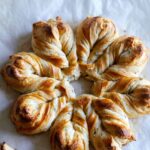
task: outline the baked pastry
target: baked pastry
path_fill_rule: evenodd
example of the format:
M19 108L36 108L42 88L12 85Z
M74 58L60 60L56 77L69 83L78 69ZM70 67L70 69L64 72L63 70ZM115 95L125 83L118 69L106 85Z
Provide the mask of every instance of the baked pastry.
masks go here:
M109 19L101 17L87 17L77 28L75 38L73 31L69 25L63 22L61 18L57 16L56 20L51 19L46 22L42 21L33 24L32 39L32 48L34 52L21 52L11 56L8 63L3 67L2 72L3 77L7 84L16 90L25 93L17 98L13 106L11 114L12 121L16 127L18 132L29 135L40 133L50 129L50 141L52 150L86 150L90 149L89 140L95 150L121 150L122 146L136 139L135 138L130 127L128 117L133 118L150 113L150 82L139 77L140 74L148 60L147 53L147 49L139 38L131 36L119 36L116 28L113 22ZM73 88L68 81L77 80L80 76L80 70L82 76L94 81L93 90L94 95L82 95L76 98Z
M94 83L93 88L93 93L96 95L101 97L102 96L108 98L109 98L112 100L122 108L128 116L130 118L135 118L141 116L141 115L150 114L150 82L144 79L137 77L124 77L117 81L113 81L101 80Z
M60 69L49 62L42 59L33 53L21 52L11 56L8 64L6 64L2 70L2 73L3 77L7 84L18 91L23 92L21 93L28 92L29 92L37 90L40 86L44 85L46 81L50 79L48 78L51 77L51 82L56 82L57 85L57 81L54 79L59 79L57 80L63 79L63 76Z
M126 144L131 141L134 140L134 136L130 128L129 122L127 117L123 110L118 106L110 99L98 98L91 95L81 95L75 99L75 103L68 103L63 109L59 115L56 119L53 125L50 130L50 138L51 148L54 150L72 149L87 150L89 149L89 139L96 150L107 150L111 149L120 150L122 145Z
M122 36L118 38L117 38L106 51L104 55L98 61L98 65L99 63L103 71L102 78L106 79L107 80L115 80L119 79L123 77L138 77L144 68L148 61L148 50L139 38L131 36ZM101 65L102 63L102 67Z
M8 85L11 85L15 89L23 93L28 92L34 91L40 87L43 82L49 77L60 80L64 79L70 80L68 81L78 79L80 73L77 61L76 46L73 32L69 25L63 22L60 17L57 17L55 21L51 19L46 22L38 22L33 24L32 41L32 48L35 53L26 52L22 52L15 54L10 57L9 63L4 66L2 70L2 74L4 78Z
M5 143L0 144L0 150L15 150L9 146L9 145L4 142Z
M13 122L16 127L18 132L29 135L43 132L48 130L53 122L56 118L59 113L65 106L69 98L73 98L75 96L73 90L71 86L67 81L64 81L55 86L49 88L48 86L49 84L43 86L41 89L31 93L26 94L19 96L17 100L15 102L11 112L11 118Z
M71 28L68 24L64 23L60 17L57 17L56 20L51 19L46 22L42 21L38 22L33 24L32 39L32 47L34 52L39 56L49 61L56 66L60 68L65 75L68 76L69 80L73 80L78 78L79 77L79 73L77 60L76 47L73 30Z
M77 28L77 49L78 59L81 70L81 72L83 76L87 76L88 79L95 80L103 78L111 80L115 80L123 76L137 76L142 70L147 62L148 58L146 53L147 49L144 45L139 39L135 37L123 36L117 38L117 33L116 28L112 21L108 19L100 17L87 17Z
M88 67L88 65L93 64L111 43L117 38L118 34L116 28L116 27L113 22L109 19L101 17L87 17L77 28L76 34L77 46L77 51L79 62L81 66L84 65Z
M88 150L89 148L88 129L86 119L86 117L81 107L70 102L70 103L67 104L56 119L54 123L50 129L50 145L52 150L68 150L66 149L75 150Z
M87 122L89 131L89 138L91 142L96 150L100 149L104 150L113 149L120 150L122 146L134 140L134 136L130 128L129 121L126 115L121 108L112 101L112 100L104 98L93 98L93 96L85 95L81 95L81 96L77 98L85 113L87 118Z

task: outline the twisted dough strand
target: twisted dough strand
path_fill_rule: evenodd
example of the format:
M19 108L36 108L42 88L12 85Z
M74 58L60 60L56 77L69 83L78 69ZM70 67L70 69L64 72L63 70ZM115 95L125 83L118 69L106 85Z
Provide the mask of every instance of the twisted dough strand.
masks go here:
M115 80L119 79L123 77L131 77L131 76L135 77L139 76L139 75L144 68L146 64L148 61L148 56L147 54L148 50L144 45L141 40L136 37L122 36L115 40L112 44L106 51L103 59L103 55L97 62L98 66L102 64L106 61L102 61L105 60L109 60L109 64L106 63L106 67L104 63L104 69L103 66L101 67L104 72L103 71L102 78L103 78L107 80ZM106 59L105 58L106 55Z
M65 149L74 150L89 150L89 146L88 131L86 120L86 117L82 109L77 105L72 103L68 103L65 107L61 112L57 118L54 124L50 130L50 137L51 149L56 150L67 150Z
M104 18L100 17L88 17L78 26L77 31L77 51L80 64L81 63L93 63L103 52L114 40L117 36L117 33L116 28L112 21L109 19Z
M77 31L77 52L82 75L86 76L90 79L99 79L103 78L109 80L115 80L124 76L137 76L143 69L148 59L147 54L147 50L143 44L138 38L134 37L123 36L118 38L117 37L117 33L116 28L112 22L111 20L100 17L89 17L86 19L78 26Z
M77 61L76 49L76 45L75 45L73 32L69 25L65 23L59 18L55 20L50 19L48 22L38 22L33 24L32 41L32 47L35 53L23 52L18 53L11 56L8 64L4 66L2 70L2 74L4 78L8 85L10 85L15 89L23 93L25 92L29 92L37 90L46 80L50 80L47 78L50 77L59 80L65 79L70 80L74 80L78 78L80 74Z
M32 41L32 47L35 53L39 56L49 61L55 65L56 66L62 69L63 73L67 76L68 76L70 80L73 80L78 78L79 74L77 59L76 50L76 46L74 41L75 41L73 32L71 28L68 24L64 23L60 17L57 17L55 21L51 19L46 22L38 22L33 24Z
M96 150L100 150L98 149L104 150L113 149L120 150L122 146L122 145L126 144L131 141L135 139L132 132L130 128L128 119L126 115L121 108L112 101L112 100L104 98L99 98L89 95L82 95L77 98L77 104L78 102L84 111L87 119L88 128L89 132L89 138L93 145L95 149Z
M59 115L56 119L53 125L50 130L50 138L51 148L54 150L61 150L65 149L76 150L88 150L89 146L88 141L90 140L93 145L95 150L107 150L112 149L121 150L122 145L126 144L134 139L133 133L130 128L129 122L127 117L123 110L110 99L100 99L94 96L88 95L82 95L78 97L73 102L68 103L63 109Z
M52 87L45 86L41 87L41 89L34 92L22 95L18 98L14 104L11 115L11 118L16 127L18 131L24 134L34 134L43 132L48 130L53 122L56 118L60 111L64 108L66 104L69 99L70 98L75 96L72 88L69 83L66 82L68 81L64 81L59 83L59 84Z
M124 77L117 81L110 81L104 80L95 82L93 86L93 91L95 95L100 96L101 96L112 99L112 100L120 106L126 113L130 118L135 118L145 114L149 114L150 112L150 82L144 79L137 77Z
M49 80L49 78L48 77L54 78L50 80L56 83L57 85L57 81L55 79L62 79L63 77L60 69L59 68L44 60L39 57L33 53L21 52L16 54L15 54L10 57L9 63L5 65L2 71L2 74L4 78L8 85L9 85L15 89L23 93L24 92L29 92L37 90L46 80Z

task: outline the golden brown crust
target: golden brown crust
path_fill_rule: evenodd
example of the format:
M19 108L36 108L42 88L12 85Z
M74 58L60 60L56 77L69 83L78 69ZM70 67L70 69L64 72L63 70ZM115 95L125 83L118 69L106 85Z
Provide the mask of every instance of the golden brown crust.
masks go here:
M93 93L98 96L103 96L111 99L121 107L126 113L130 118L135 118L145 114L149 114L150 112L150 108L149 110L150 104L150 82L141 78L135 77L124 77L117 81L111 81L101 80L94 83L93 88Z
M103 53L103 52L113 41L117 36L117 33L116 28L112 21L109 19L108 19L101 17L88 17L78 26L77 31L77 51L80 64L81 63L87 63L94 62L97 57L97 53Z
M9 60L9 63L4 66L2 70L2 74L5 81L15 89L23 93L25 92L29 92L37 90L43 82L49 77L59 80L66 78L68 80L74 80L78 78L80 74L78 64L77 62L76 45L74 41L74 35L72 30L69 25L63 22L60 17L57 17L56 21L51 19L45 23L41 21L33 24L32 41L32 47L35 53L23 52L18 53L11 56Z
M93 78L94 76L88 74L87 72L91 70L94 66L96 60L103 54L105 50L117 37L118 36L115 25L113 23L110 19L105 18L101 17L87 17L77 28L77 33L76 37L77 41L77 49L78 59L83 76L84 75L88 75Z
M137 77L144 67L147 61L147 49L141 41L137 37L124 36L118 37L117 31L113 22L109 19L101 17L87 17L77 28L76 38L75 40L73 31L69 25L63 22L61 18L57 16L56 20L51 19L46 22L42 21L33 24L32 39L32 46L34 53L22 52L11 56L8 64L3 67L2 72L3 77L7 84L17 90L23 93L29 93L20 96L14 104L11 113L11 118L18 131L21 133L30 135L47 131L50 127L50 141L52 150L89 150L89 140L96 150L121 150L122 146L134 140L134 136L130 127L127 115L131 118L150 113L150 83L143 79ZM79 78L80 74L80 69L82 75L91 80L95 80L93 91L96 96L88 95L82 95L76 98L72 98L75 96L73 89L67 80L71 81Z
M112 101L113 100L102 98L98 98L91 95L82 95L77 98L77 102L83 110L86 116L87 120L88 127L89 133L89 138L93 145L96 150L100 149L105 150L113 149L117 150L121 150L122 145L126 144L131 141L135 139L134 138L132 131L131 131L128 119L126 115L121 108Z
M72 90L72 88L67 81L63 81L65 82L60 82L59 84L49 88L44 86L44 87L37 91L27 94L21 95L16 101L13 106L11 113L11 118L13 122L16 127L18 132L25 134L34 134L46 131L48 130L53 122L56 118L59 113L65 106L69 98L74 97L74 93ZM48 82L47 85L49 85Z
M105 60L109 59L109 63L108 66L103 65L106 67L101 77L107 80L115 80L119 79L123 77L129 77L134 76L132 77L139 76L139 75L144 68L148 60L147 52L148 50L139 38L131 36L121 36L113 42L108 50L108 55L106 54L103 55L108 57L105 58L104 56L104 60L107 59ZM99 64L103 63L103 58L99 60Z
M33 53L21 52L20 53L12 55L10 58L9 63L5 65L2 71L3 78L4 78L8 85L21 92L29 92L37 90L46 80L52 80L54 84L55 81L57 85L57 81L54 79L59 79L59 80L63 78L63 76L60 69L59 68L44 60L39 57Z
M53 125L50 130L50 141L51 149L56 150L87 150L89 149L88 130L86 121L86 117L83 111L80 107L79 105L68 103L56 119Z
M38 99L33 95L30 94L30 96L28 95L23 96L18 99L15 104L12 111L11 118L17 129L17 131L26 134L33 134L43 132L48 130L51 124L54 120L60 111L65 105L66 101L66 99L65 97L57 98L47 103L46 101L45 103L42 97L38 97Z
M78 26L77 31L77 51L79 63L81 70L81 72L83 76L87 76L88 79L95 80L103 78L109 80L115 80L120 78L124 76L137 76L143 69L148 59L146 51L148 51L147 50L144 45L138 38L130 36L122 36L117 38L117 33L116 28L112 21L108 19L100 17L88 17Z
M77 61L76 48L73 31L72 30L70 26L68 24L64 23L60 17L57 17L56 20L51 19L46 22L41 21L33 24L32 41L32 47L35 53L39 56L51 62L53 65L58 67L62 69L62 71L66 77L70 80L73 80L78 78L79 76L79 70Z

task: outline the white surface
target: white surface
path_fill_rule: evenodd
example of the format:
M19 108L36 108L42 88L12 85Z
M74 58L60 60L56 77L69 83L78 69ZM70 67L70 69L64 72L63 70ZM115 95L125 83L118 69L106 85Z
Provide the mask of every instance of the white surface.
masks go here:
M54 18L57 16L61 16L65 21L69 23L74 27L84 18L89 15L99 15L108 17L113 19L116 24L121 31L125 31L126 34L135 35L139 37L144 41L146 45L150 47L150 7L149 9L150 4L149 0L107 0L41 0L0 0L0 63L0 67L7 61L9 56L14 53L24 50L30 49L30 43L31 35L32 23L41 20L45 20L50 18ZM10 121L9 116L9 112L11 107L12 102L17 98L18 93L7 87L0 77L0 142L5 141L18 150L49 150L49 133L40 134L35 136L26 136L20 135L16 132L14 127ZM130 144L123 149L126 150L150 150L150 116L146 116L139 119L135 119L133 122L135 131L137 136L137 141ZM75 91L80 95L84 90L84 86L78 82L73 84L75 87ZM144 76L148 79L150 79L150 62L146 68L144 72ZM85 90L86 94L89 91Z

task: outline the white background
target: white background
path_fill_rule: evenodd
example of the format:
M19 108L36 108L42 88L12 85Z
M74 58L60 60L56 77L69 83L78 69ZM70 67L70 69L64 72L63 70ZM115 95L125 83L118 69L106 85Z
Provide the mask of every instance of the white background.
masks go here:
M32 27L32 23L41 20L46 20L50 18L55 18L56 16L60 16L74 28L81 20L90 15L95 16L99 15L107 17L113 19L115 23L118 27L121 32L126 34L133 35L140 37L149 48L150 46L150 0L90 0L27 0L0 0L0 68L6 63L10 55L20 51L28 51L30 48L31 33ZM6 141L13 147L19 150L49 150L49 132L30 137L21 135L16 132L14 127L10 121L9 116L9 112L13 102L17 97L18 93L14 91L5 85L0 75L0 142ZM146 116L139 119L132 120L134 130L138 141L130 143L128 146L125 146L124 150L150 150L150 116ZM83 92L83 91L87 92L88 90L84 90L83 80L79 85L79 82L74 83L76 93L79 94ZM145 69L143 73L145 78L150 79L150 62ZM88 83L86 83L87 88Z

